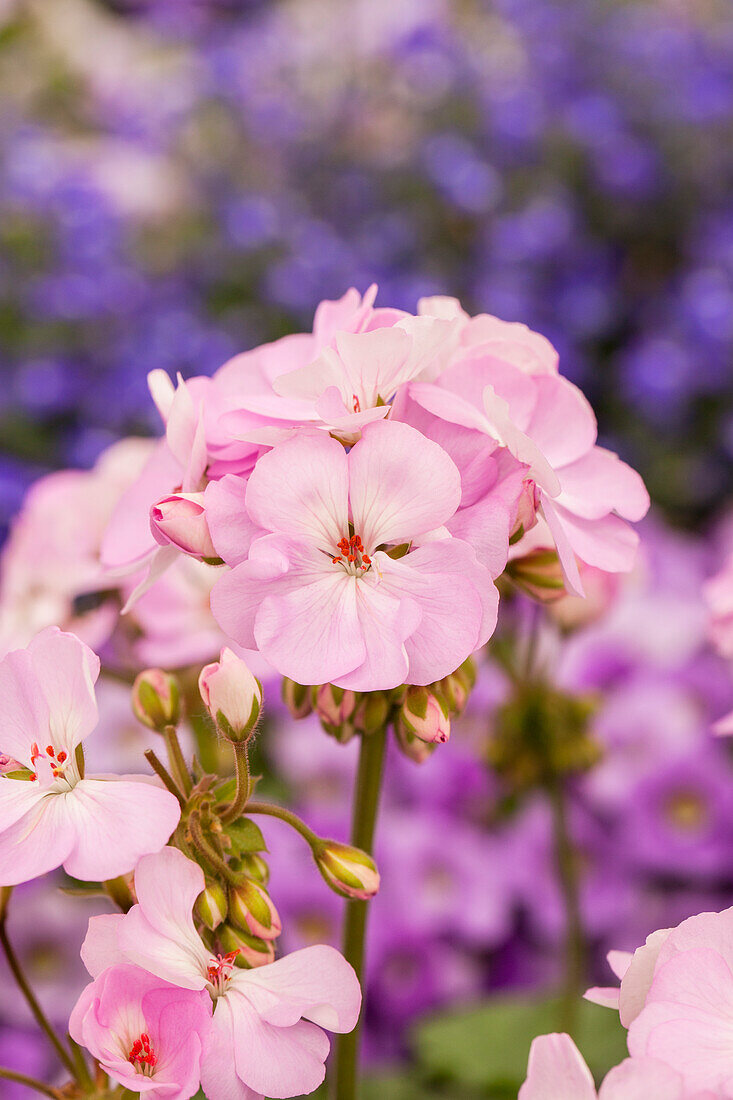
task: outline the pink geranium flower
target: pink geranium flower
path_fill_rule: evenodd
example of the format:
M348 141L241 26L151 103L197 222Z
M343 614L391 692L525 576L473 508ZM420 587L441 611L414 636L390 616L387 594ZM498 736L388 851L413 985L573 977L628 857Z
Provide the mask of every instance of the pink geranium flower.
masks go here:
M454 426L449 451L462 454L461 472L469 484L473 504L482 497L474 482L486 465L486 458L503 449L523 466L536 486L539 523L511 552L517 557L536 545L556 546L569 590L583 595L576 559L608 572L624 572L632 568L638 537L625 521L641 520L650 502L640 477L612 452L596 445L597 427L591 407L576 386L557 374L549 343L526 329L486 316L465 321L460 343L451 363L432 384L421 381L409 385L409 396L431 415ZM493 487L494 475L487 478L485 492ZM441 313L445 315L445 301L441 300Z
M591 1073L572 1039L567 1034L549 1034L534 1039L530 1050L527 1079L520 1089L518 1100L651 1100L693 1100L692 1095L685 1091L681 1077L665 1063L649 1058L627 1059L608 1073L597 1093ZM698 1100L717 1100L710 1094L707 1098L700 1096Z
M174 795L141 777L84 777L80 744L94 728L98 718L94 687L99 671L99 658L74 636L50 627L37 636L26 649L13 651L0 662L0 695L3 701L3 719L0 734L0 752L18 762L19 768L0 777L0 885L13 885L33 879L61 865L73 877L92 881L109 879L131 871L140 856L161 849L179 822L180 808Z
M92 918L81 954L93 978L118 962L129 962L184 990L208 990L214 1004L213 1016L204 1040L201 1068L201 1084L209 1100L258 1100L298 1096L314 1091L323 1081L330 1042L322 1029L348 1033L356 1024L362 998L354 971L335 949L325 946L309 947L254 970L237 969L231 956L214 956L197 934L192 917L193 906L205 883L202 869L176 849L169 848L140 860L134 877L138 903L127 914Z
M147 1100L187 1100L199 1090L201 1053L210 1024L211 1002L206 993L177 988L134 966L123 964L104 970L82 993L70 1016L69 1033L76 1042L87 1049L99 1061L101 1068L126 1089L144 1095Z
M347 689L363 691L392 688L402 683L427 684L449 674L490 637L496 623L498 596L489 572L479 564L471 547L444 529L460 501L460 474L446 452L411 427L392 421L380 421L365 426L361 440L347 453L339 442L321 433L299 434L262 457L250 477L243 502L249 517L267 533L253 542L248 557L222 578L212 592L212 611L223 629L244 648L258 648L279 672L303 684L332 682ZM212 539L226 561L226 520L212 526Z

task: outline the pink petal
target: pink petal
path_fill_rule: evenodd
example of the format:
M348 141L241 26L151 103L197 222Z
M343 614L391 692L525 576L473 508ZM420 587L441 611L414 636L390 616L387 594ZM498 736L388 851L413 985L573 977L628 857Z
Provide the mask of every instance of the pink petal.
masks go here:
M254 632L256 618L263 601L276 590L275 585L281 580L286 585L297 584L289 574L290 564L286 552L289 544L279 536L265 536L252 543L248 559L221 577L211 592L210 603L213 615L226 634L245 648L256 649L257 645Z
M366 324L371 314L377 293L377 284L371 284L363 296L352 286L339 300L324 300L319 303L314 315L313 332L319 346L324 346L333 340L338 331L357 332Z
M240 1079L232 1052L235 1027L228 998L224 997L218 1000L212 1021L204 1041L201 1065L201 1084L203 1093L212 1100L265 1100L263 1093L252 1090Z
M527 432L554 468L563 467L579 459L593 447L597 436L596 419L590 404L578 388L563 377L547 375L535 378L537 401Z
M643 945L635 951L621 982L619 1008L621 1024L627 1029L644 1006L650 988L660 952L670 933L670 929L661 929L650 934Z
M643 1057L625 1060L609 1071L599 1090L599 1100L677 1100L683 1100L683 1084L680 1075L668 1065L656 1059Z
M563 572L566 588L572 595L585 596L584 588L581 580L575 553L575 548L568 533L567 514L556 508L555 504L543 495L540 502L539 511L544 518L552 536Z
M629 968L633 958L633 952L614 950L610 950L607 954L607 960L612 971L619 980L622 980Z
M212 481L207 487L205 493L205 507L207 524L217 553L229 566L235 566L246 559L252 540L265 532L250 519L245 502L247 482L244 478L232 475L226 475L218 481Z
M361 990L353 968L334 947L316 945L292 953L271 964L254 970L237 972L233 980L257 1011L263 1020L279 1027L289 1027L303 1017L333 1032L348 1033L356 1026L361 1006Z
M519 1091L518 1100L596 1100L596 1091L591 1073L570 1036L563 1034L551 1034L534 1038L530 1049L527 1079Z
M167 843L180 818L180 807L176 798L163 788L146 782L85 778L77 783L73 791L65 797L65 809L76 833L76 844L63 863L67 873L80 880L93 881L110 879L133 870L140 857L158 851Z
M560 491L560 482L557 475L542 448L532 436L521 431L512 419L508 403L496 393L492 386L488 385L484 389L483 400L487 421L490 427L490 434L518 460L528 466L530 474L540 488L554 498Z
M81 958L89 974L94 978L111 966L128 961L120 945L119 939L121 930L126 917L121 913L97 915L90 918L86 936L81 948Z
M518 467L512 473L496 483L483 497L469 507L461 507L448 524L448 529L453 536L466 542L474 548L480 563L486 567L494 579L500 576L506 566L509 548L509 538L516 519L518 501L521 495L526 477L525 467Z
M39 800L38 796L25 816L18 818L0 833L0 886L11 886L26 882L49 872L62 864L75 844L76 834L64 805L64 799L56 795L46 795ZM35 785L12 780L1 780L0 785L4 791L6 785L16 784L30 787ZM11 816L16 816L19 807L15 799L11 811ZM0 814L4 807L0 801Z
M3 709L2 726L0 733L0 750L27 767L31 767L31 747L34 741L40 746L50 729L50 715L47 702L40 689L30 653L25 649L9 652L0 663L0 695ZM0 791L4 790L6 781L0 781Z
M260 458L249 479L245 498L247 509L253 521L261 527L294 538L302 537L324 549L333 548L347 531L348 498L347 460L343 445L322 433L298 435L280 444Z
M596 446L576 461L563 467L561 471L562 492L557 502L575 515L588 519L598 519L613 511L627 519L634 521L641 520L648 510L650 502L648 493L640 476L612 452Z
M70 755L76 747L97 726L98 712L94 686L99 675L100 661L93 651L74 635L50 627L35 637L28 647L28 651L39 690L45 698L48 706L50 739L55 747L63 749Z
M618 987L590 987L584 994L584 999L599 1006L619 1010L620 991Z
M309 1093L318 1088L325 1076L325 1060L331 1046L323 1030L311 1023L302 1020L286 1028L276 1027L262 1020L245 996L233 988L217 1005L214 1015L214 1024L223 1000L230 1012L230 1020L223 1022L230 1027L229 1049L233 1051L237 1074L249 1087L275 1100Z
M157 582L163 575L176 561L180 555L180 551L174 546L168 545L166 546L156 546L144 564L145 572L142 578L135 586L128 596L121 611L123 615L129 613L137 603Z
M335 342L345 375L340 387L342 392L346 389L345 397L355 396L362 398L362 408L376 406L379 398L388 403L399 385L413 377L408 361L413 342L403 329L392 327L356 334L341 332L336 335Z
M574 515L557 503L556 509L569 542L578 558L587 564L598 568L606 572L628 572L633 568L639 543L639 536L624 520L614 515L609 515L597 520L586 520Z
M446 539L426 544L396 562L381 552L376 556L375 565L385 591L397 598L410 597L421 611L420 623L405 641L409 662L408 683L419 684L431 683L451 673L472 653L487 641L496 624L498 609L498 594L487 570L478 564L474 552L467 544L455 539Z
M484 434L493 434L483 408L476 407L463 397L436 385L414 381L409 387L409 395L420 406L437 417L462 427L478 431Z
M364 644L365 657L358 667L333 681L339 686L355 691L387 690L404 683L409 669L409 660L405 642L417 627L421 617L420 610L410 598L395 598L387 593L373 569L355 583L356 609L359 625L359 632Z
M391 421L383 421L368 425L363 429L362 439L349 452L349 498L356 533L360 535L366 548L373 554L379 544L407 541L443 525L459 507L461 493L460 476L455 465L442 448L407 425Z
M114 510L102 540L101 551L102 565L111 569L129 565L145 557L154 546L149 524L149 511L153 503L179 486L182 479L182 468L180 463L172 454L164 438L158 443L135 482L125 491Z

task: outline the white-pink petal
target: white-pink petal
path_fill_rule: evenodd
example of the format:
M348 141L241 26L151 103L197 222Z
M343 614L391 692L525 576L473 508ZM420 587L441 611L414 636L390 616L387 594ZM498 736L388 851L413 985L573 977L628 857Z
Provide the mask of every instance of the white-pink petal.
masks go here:
M596 1091L592 1075L570 1036L563 1034L550 1034L534 1038L530 1049L527 1079L519 1091L518 1100L596 1100Z

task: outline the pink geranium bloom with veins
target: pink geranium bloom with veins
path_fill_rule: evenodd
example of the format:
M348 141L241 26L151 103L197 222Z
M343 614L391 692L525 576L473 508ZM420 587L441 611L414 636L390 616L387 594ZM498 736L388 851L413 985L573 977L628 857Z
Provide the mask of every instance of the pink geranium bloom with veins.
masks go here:
M39 634L26 649L13 651L0 662L0 695L3 700L3 719L0 734L0 753L18 763L0 777L0 885L15 885L37 877L62 865L69 875L87 881L107 880L131 871L141 855L159 850L167 841L180 819L180 804L171 793L142 777L84 776L81 764L80 744L98 723L94 685L99 672L99 658L74 636L51 627Z
M449 364L434 382L416 381L407 388L411 399L434 417L453 425L458 439L447 442L450 451L461 450L464 467L461 472L472 481L472 500L480 499L474 483L487 459L503 449L523 466L536 488L536 504L540 522L511 552L515 557L538 545L556 546L570 592L584 594L576 559L606 572L625 572L632 568L638 539L626 521L639 521L649 508L649 498L640 476L610 451L596 445L597 427L592 409L578 388L557 373L557 355L545 339L522 325L509 324L487 315L468 318L453 299L431 299L420 305L423 311L434 309L439 317L458 316L461 340ZM486 440L492 441L493 447L486 451Z
M334 948L323 946L308 947L257 969L238 969L232 956L214 956L200 938L193 923L192 908L205 883L202 869L174 847L141 859L134 876L138 903L127 914L93 917L81 956L93 978L118 963L131 963L184 990L207 990L213 1002L213 1014L202 1045L201 1083L208 1100L259 1100L299 1096L314 1091L323 1081L330 1042L322 1029L347 1033L357 1024L362 995L353 969Z
M199 1089L201 1055L211 1016L211 1001L205 992L177 988L134 966L124 964L110 967L84 989L71 1014L69 1028L70 1036L97 1059L102 1069L127 1090L139 1093L148 1100L189 1100Z
M518 1100L652 1100L724 1100L713 1093L691 1093L685 1089L681 1076L664 1062L651 1058L628 1058L608 1072L597 1093L591 1072L570 1036L566 1034L550 1034L534 1038L530 1050L527 1079L519 1091Z
M445 526L461 500L458 468L439 446L409 426L392 421L379 421L365 426L362 437L347 453L339 442L321 433L301 434L278 445L259 460L239 505L264 532L250 547L247 559L228 558L234 568L219 581L212 593L212 611L225 632L244 648L257 648L280 673L306 685L331 682L348 689L364 691L392 688L402 683L428 684L449 674L488 639L496 624L498 596L489 571L480 565L471 546L451 536ZM230 510L212 528L213 541L227 561L227 551L217 539L226 539Z

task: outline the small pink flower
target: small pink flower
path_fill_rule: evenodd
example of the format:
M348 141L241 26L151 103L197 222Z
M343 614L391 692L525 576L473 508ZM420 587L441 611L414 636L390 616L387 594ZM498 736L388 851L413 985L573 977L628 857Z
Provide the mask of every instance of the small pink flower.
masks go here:
M324 1079L329 1040L322 1029L348 1033L356 1024L362 999L354 971L335 949L325 946L309 947L253 970L238 969L231 956L216 956L203 944L193 924L192 909L205 884L202 869L174 848L166 848L155 855L141 858L135 873L135 889L138 902L127 914L92 917L81 955L93 978L115 963L129 962L184 990L208 990L214 1004L213 1018L204 1040L200 1080L208 1100L255 1100L299 1096L314 1091Z
M105 970L85 988L71 1014L69 1031L73 1039L88 1050L99 1061L101 1068L126 1089L143 1094L149 1100L188 1100L199 1089L201 1053L210 1026L211 1002L206 993L177 988L164 982L138 967L122 964Z
M182 552L201 560L216 559L217 555L209 534L204 503L204 493L177 493L162 497L151 507L150 516L151 531L156 542L161 546L173 546Z
M460 498L459 474L453 462L439 446L405 424L379 420L364 427L362 438L347 454L341 444L321 433L303 433L281 444L260 459L248 482L245 499L248 516L268 533L252 543L248 559L223 576L212 592L212 611L223 629L244 648L258 648L280 673L302 684L332 683L354 691L385 689L404 683L429 684L452 672L492 634L496 621L498 596L488 571L479 564L469 544L450 536L444 525L454 513Z
M0 693L3 703L0 751L20 762L24 773L0 776L0 885L13 885L33 879L61 865L74 878L93 881L109 879L131 871L141 855L159 850L166 843L181 817L179 804L171 793L140 777L83 777L78 754L82 741L98 723L94 687L99 671L99 658L76 637L51 627L39 634L26 649L13 651L0 662Z
M695 1100L690 1094L684 1091L681 1077L663 1062L650 1058L628 1058L608 1073L597 1094L591 1073L572 1039L567 1034L548 1034L534 1039L530 1050L527 1079L520 1089L518 1100L652 1100ZM697 1100L717 1100L711 1094Z

